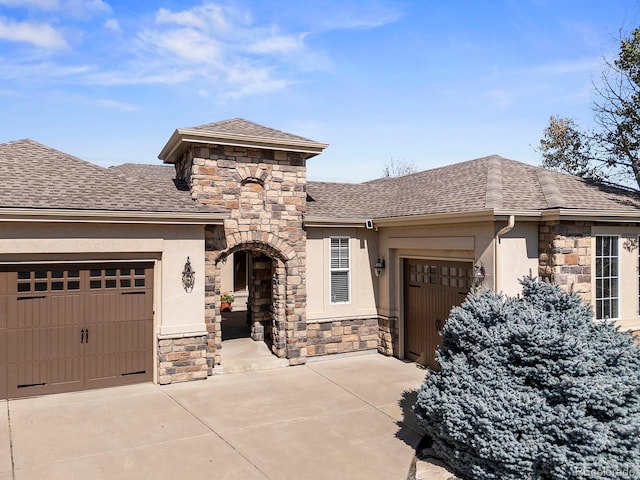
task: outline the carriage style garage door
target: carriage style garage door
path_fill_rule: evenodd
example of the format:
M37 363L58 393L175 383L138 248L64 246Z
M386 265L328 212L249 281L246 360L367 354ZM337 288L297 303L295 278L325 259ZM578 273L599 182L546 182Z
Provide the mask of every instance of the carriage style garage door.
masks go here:
M153 356L153 265L148 263L81 264L16 266L0 268L0 347L5 353L0 361L0 397L11 398L119 385L152 380Z
M461 304L469 291L473 268L473 264L469 262L458 262L430 260L404 259L404 356L409 359L434 368L438 368L434 357L440 341L439 330L442 329L452 307Z

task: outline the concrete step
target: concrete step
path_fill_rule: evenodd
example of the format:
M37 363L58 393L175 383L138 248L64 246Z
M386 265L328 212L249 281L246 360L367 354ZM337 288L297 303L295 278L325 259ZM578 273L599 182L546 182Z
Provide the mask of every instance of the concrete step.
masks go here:
M272 354L267 345L263 342L255 341L249 338L239 338L223 341L222 343L221 358L221 373L227 374L281 368L289 366L289 361L284 358L279 358Z

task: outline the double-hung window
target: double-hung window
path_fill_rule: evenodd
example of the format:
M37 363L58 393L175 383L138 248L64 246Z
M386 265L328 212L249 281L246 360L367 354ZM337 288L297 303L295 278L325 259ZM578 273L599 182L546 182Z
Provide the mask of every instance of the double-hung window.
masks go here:
M618 241L619 237L614 235L597 235L596 240L595 265L596 269L595 273L596 291L596 318L604 320L615 319L619 318L619 270Z
M330 299L331 303L346 303L350 302L350 258L349 237L332 237L330 240Z

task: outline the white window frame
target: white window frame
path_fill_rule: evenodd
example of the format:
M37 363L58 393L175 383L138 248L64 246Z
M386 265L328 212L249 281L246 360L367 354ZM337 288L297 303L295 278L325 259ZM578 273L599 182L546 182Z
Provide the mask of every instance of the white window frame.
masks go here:
M595 234L594 256L595 264L594 273L595 285L594 300L595 302L594 307L596 319L604 321L614 321L620 318L621 299L620 284L620 275L621 271L620 264L620 235L612 234ZM612 239L612 243L616 248L616 255L598 255L598 239L607 238ZM616 258L616 270L613 276L610 271L608 276L602 275L598 268L598 260L612 259ZM609 296L597 296L602 293L603 289L599 290L598 286L600 281L609 283ZM607 315L612 313L613 302L615 302L616 316ZM615 289L615 295L611 295L613 289ZM609 308L605 307L607 301L609 304Z
M332 237L329 237L329 298L330 304L351 304L351 295L352 291L351 286L351 270L352 266L351 251L351 238L347 236L336 236ZM348 299L345 301L334 301L334 297L332 289L332 280L334 271L336 273L347 272L347 295ZM347 252L347 267L342 267L344 266L334 268L332 265L332 244L334 240L346 240Z

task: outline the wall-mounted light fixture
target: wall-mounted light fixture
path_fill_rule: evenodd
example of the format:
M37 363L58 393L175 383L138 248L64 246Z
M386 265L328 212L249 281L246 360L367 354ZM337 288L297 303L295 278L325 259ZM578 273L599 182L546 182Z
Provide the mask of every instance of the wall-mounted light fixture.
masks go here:
M473 275L472 282L474 288L478 288L481 285L485 278L485 271L482 264L479 260L473 267Z
M195 272L192 267L188 256L185 264L184 269L182 273L182 281L184 288L186 292L192 292L195 282Z
M384 259L380 256L379 256L374 266L374 272L376 277L380 277L382 274L385 268L385 263Z

